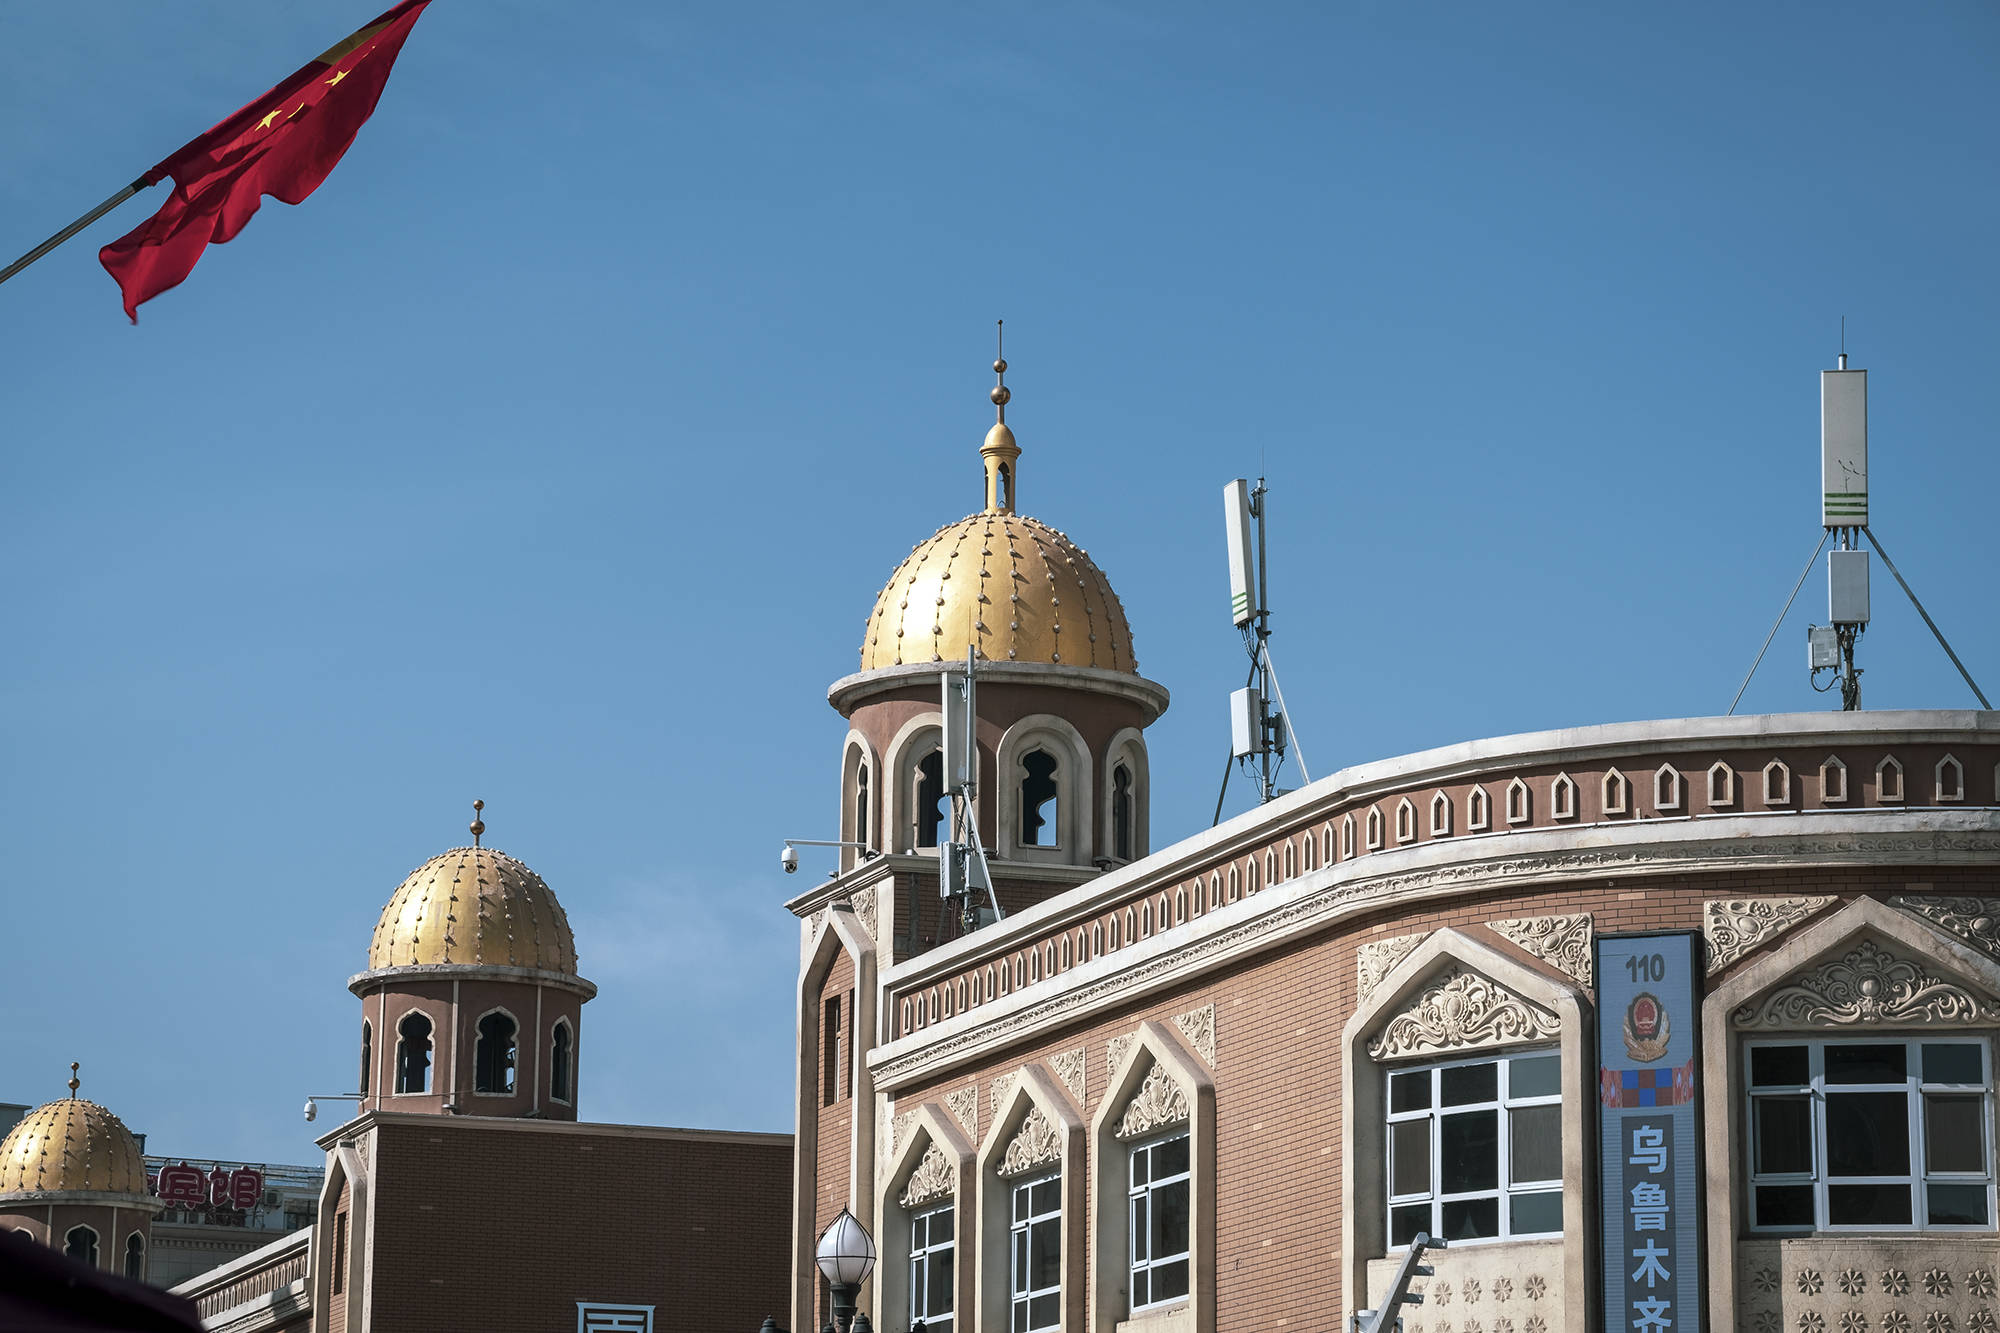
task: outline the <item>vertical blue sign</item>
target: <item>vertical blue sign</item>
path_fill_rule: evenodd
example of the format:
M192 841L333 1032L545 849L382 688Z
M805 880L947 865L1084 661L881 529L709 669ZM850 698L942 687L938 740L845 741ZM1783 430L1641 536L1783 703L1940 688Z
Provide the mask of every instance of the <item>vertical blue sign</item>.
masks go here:
M1702 1267L1697 1235L1703 1196L1697 1174L1699 1150L1697 949L1693 933L1598 936L1595 943L1598 992L1598 1033L1601 1226L1604 1329L1641 1333L1695 1333L1701 1326Z

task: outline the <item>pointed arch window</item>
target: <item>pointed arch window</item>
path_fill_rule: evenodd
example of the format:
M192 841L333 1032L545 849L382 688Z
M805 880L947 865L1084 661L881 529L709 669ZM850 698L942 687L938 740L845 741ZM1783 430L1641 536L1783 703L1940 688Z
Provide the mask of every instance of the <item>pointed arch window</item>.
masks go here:
M1711 807L1722 808L1734 805L1736 776L1733 769L1726 762L1718 761L1708 770L1707 779L1708 803Z
M396 1093L401 1094L422 1094L430 1091L430 1072L433 1025L429 1017L420 1012L411 1012L398 1023Z
M1356 820L1351 812L1344 816L1341 827L1341 854L1344 859L1352 859L1356 853Z
M1132 774L1128 765L1120 763L1113 770L1111 802L1111 816L1114 856L1126 862L1134 858L1133 823L1133 789Z
M1791 797L1791 770L1783 761L1774 759L1763 769L1763 803L1768 807L1781 807L1789 804Z
M1683 779L1681 774L1672 764L1662 764L1654 774L1655 791L1653 803L1656 811L1677 811L1682 807Z
M1519 824L1529 822L1532 816L1532 801L1530 789L1523 779L1517 777L1509 782L1506 795L1506 819L1509 824Z
M358 1092L366 1096L370 1090L372 1061L372 1024L364 1019L361 1044Z
M1058 761L1045 750L1038 748L1025 755L1020 763L1024 772L1020 785L1021 830L1020 839L1024 847L1055 847L1060 846Z
M1366 846L1369 851L1380 850L1384 844L1384 818L1379 807L1371 807L1367 814L1366 823Z
M870 767L865 761L857 767L853 822L850 839L865 846L870 845Z
M1469 832L1481 832L1490 829L1490 798L1484 787L1475 785L1468 794L1468 810L1467 827Z
M1396 810L1396 839L1398 843L1407 843L1415 840L1417 835L1415 806L1406 796L1400 800Z
M1560 820L1575 819L1578 814L1578 793L1576 783L1565 773L1559 773L1552 783L1551 792L1551 817Z
M125 1277L137 1280L143 1279L145 1267L145 1242L141 1234L135 1231L128 1236L125 1251L123 1272Z
M88 1226L78 1225L70 1229L65 1236L64 1253L71 1259L93 1268L98 1266L99 1256L98 1237L96 1232Z
M1602 782L1602 808L1605 815L1628 814L1630 807L1630 784L1621 771L1614 767L1607 771Z
M941 749L933 749L923 757L917 766L914 782L915 847L934 848L940 845L940 829L945 817L944 802L945 797Z
M573 1081L574 1039L572 1030L567 1020L558 1020L552 1031L550 1075L550 1096L552 1100L567 1103L574 1099Z
M1847 766L1835 755L1829 755L1823 762L1820 768L1821 799L1824 804L1844 803L1848 799Z
M1430 834L1434 837L1446 837L1452 835L1452 824L1453 810L1451 800L1447 793L1440 791L1434 795L1431 803L1430 820Z
M1878 801L1884 803L1901 803L1904 799L1904 771L1902 763L1893 756L1885 756L1878 765L1876 771Z
M1935 799L1940 803L1962 802L1965 798L1965 780L1963 766L1953 755L1948 754L1935 765Z
M518 1024L511 1016L503 1012L495 1011L482 1017L477 1024L475 1046L475 1092L493 1095L507 1095L515 1092L515 1076Z

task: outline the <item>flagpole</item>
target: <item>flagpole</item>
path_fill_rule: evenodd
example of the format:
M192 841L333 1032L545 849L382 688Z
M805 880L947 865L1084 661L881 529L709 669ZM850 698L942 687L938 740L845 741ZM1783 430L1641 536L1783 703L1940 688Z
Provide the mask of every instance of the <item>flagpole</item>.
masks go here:
M142 178L122 188L99 205L2 270L0 270L0 283L3 283L69 239L140 190L148 187L149 183Z

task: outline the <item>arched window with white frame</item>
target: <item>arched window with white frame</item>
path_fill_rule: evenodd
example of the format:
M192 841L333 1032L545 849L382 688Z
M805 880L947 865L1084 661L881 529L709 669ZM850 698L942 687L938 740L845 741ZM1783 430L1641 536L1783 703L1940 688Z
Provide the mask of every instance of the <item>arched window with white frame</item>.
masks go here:
M98 1232L86 1225L77 1225L67 1230L64 1240L64 1252L67 1257L91 1268L99 1267L99 1243Z
M1779 759L1773 759L1762 770L1762 802L1768 808L1781 808L1789 805L1791 800L1791 771L1788 765Z
M1396 809L1396 839L1399 844L1415 841L1417 835L1417 818L1414 803L1407 797L1402 797Z
M1901 803L1905 800L1904 771L1902 763L1892 755L1887 755L1879 762L1876 769L1877 801L1884 804Z
M557 1019L552 1029L551 1037L550 1084L549 1094L552 1101L568 1104L575 1100L574 1081L575 1046L573 1030L567 1018Z
M1483 785L1474 785L1468 794L1467 828L1469 832L1483 832L1490 829L1491 822L1490 798Z
M1577 819L1579 813L1578 790L1575 781L1565 772L1557 775L1551 785L1551 818L1559 820Z
M1601 786L1601 796L1602 812L1606 815L1623 815L1630 812L1630 783L1618 768L1612 766L1604 775Z
M433 1021L421 1011L412 1011L400 1020L397 1027L396 1070L395 1093L405 1095L423 1094L430 1092L430 1076Z
M1355 817L1351 812L1344 815L1341 826L1341 854L1343 859L1352 859L1356 854L1356 822Z
M1829 755L1820 766L1821 800L1823 804L1839 804L1848 801L1848 768L1837 755Z
M1385 837L1385 820L1379 806L1371 806L1366 815L1366 847L1370 852L1383 849Z
M1434 794L1430 808L1430 837L1449 837L1453 831L1453 809L1451 799L1447 793L1441 790Z
M475 1071L474 1093L488 1095L510 1095L514 1093L516 1078L518 1022L504 1010L495 1009L483 1015L476 1024L474 1061Z
M1510 781L1506 791L1506 819L1509 824L1524 824L1532 820L1532 796L1530 788L1523 778L1517 777Z
M1660 812L1677 811L1682 808L1684 784L1682 774L1670 763L1664 763L1655 771L1653 802L1655 810Z
M1954 803L1965 801L1965 778L1963 765L1952 754L1947 754L1939 761L1934 770L1935 789L1935 800L1939 803Z
M1732 767L1724 761L1716 761L1707 771L1707 803L1712 808L1728 808L1734 806L1736 801L1736 774Z

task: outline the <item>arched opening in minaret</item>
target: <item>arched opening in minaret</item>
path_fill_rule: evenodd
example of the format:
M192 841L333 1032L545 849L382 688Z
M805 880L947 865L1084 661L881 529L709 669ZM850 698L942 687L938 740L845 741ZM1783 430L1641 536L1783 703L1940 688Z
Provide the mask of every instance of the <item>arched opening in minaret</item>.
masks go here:
M857 768L853 823L850 840L865 847L870 846L869 829L870 770L868 764L864 763Z
M553 1029L551 1048L550 1081L550 1096L552 1100L567 1103L573 1099L572 1074L572 1032L568 1020L558 1020Z
M1002 461L998 466L996 472L996 507L1002 510L1011 510L1013 506L1012 481L1011 465Z
M124 1276L137 1280L144 1278L145 1241L137 1231L129 1235L126 1247L124 1261Z
M358 1092L365 1096L369 1093L372 1061L372 1025L364 1019L362 1035Z
M940 750L932 750L920 762L917 769L915 800L916 847L933 848L940 844L940 829L945 817L942 754Z
M485 1015L478 1021L475 1048L475 1092L491 1094L512 1094L515 1090L516 1042L518 1025L511 1015L496 1010Z
M70 1258L93 1268L98 1266L98 1234L89 1226L79 1225L70 1229L65 1236L65 1254Z
M1036 749L1023 758L1022 765L1025 775L1021 783L1022 845L1034 847L1054 847L1059 845L1057 761L1044 750Z
M1128 766L1120 764L1113 770L1113 781L1111 817L1113 841L1113 855L1120 860L1133 860L1132 775Z
M402 1019L398 1026L396 1093L428 1093L429 1087L432 1021L420 1012L413 1012Z

